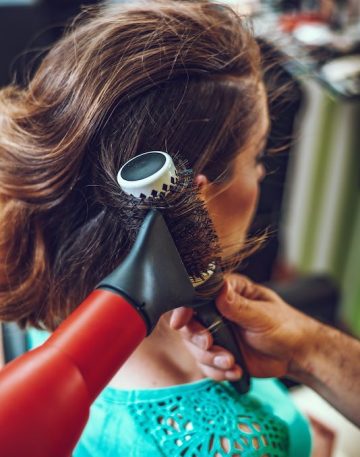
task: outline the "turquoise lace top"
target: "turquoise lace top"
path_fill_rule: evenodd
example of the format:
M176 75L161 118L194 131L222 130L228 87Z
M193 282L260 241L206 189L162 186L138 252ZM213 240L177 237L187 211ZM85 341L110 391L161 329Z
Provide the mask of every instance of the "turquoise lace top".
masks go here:
M89 421L74 452L72 457L236 457L309 457L311 448L311 440L308 422L297 410L285 388L275 380L265 380L253 379L250 394L240 396L229 383L205 379L197 382L158 389L122 390L110 387L105 388L93 404L91 408ZM34 347L46 339L47 333L31 330L29 334L29 347Z

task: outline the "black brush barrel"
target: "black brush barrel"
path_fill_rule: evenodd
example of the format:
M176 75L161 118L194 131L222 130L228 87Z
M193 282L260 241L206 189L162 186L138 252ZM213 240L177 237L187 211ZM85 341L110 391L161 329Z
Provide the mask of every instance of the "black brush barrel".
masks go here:
M215 324L215 329L213 335L214 344L220 346L229 351L233 354L235 361L241 368L243 372L242 378L237 381L232 381L231 383L238 393L243 394L247 393L250 388L250 378L243 355L242 354L233 329L233 324L221 315L217 309L214 302L209 302L197 308L197 318L201 324L208 328Z

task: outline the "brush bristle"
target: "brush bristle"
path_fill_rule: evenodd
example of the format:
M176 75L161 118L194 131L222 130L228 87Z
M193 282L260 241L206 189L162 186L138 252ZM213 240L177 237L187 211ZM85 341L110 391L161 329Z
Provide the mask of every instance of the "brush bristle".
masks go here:
M205 279L211 263L220 264L220 248L219 241L212 222L204 203L200 198L198 189L193 180L193 172L188 169L183 161L177 160L176 166L178 177L176 184L168 194L139 199L123 193L123 203L128 215L128 229L131 243L134 241L146 214L151 208L160 211L173 238L190 278L198 278Z

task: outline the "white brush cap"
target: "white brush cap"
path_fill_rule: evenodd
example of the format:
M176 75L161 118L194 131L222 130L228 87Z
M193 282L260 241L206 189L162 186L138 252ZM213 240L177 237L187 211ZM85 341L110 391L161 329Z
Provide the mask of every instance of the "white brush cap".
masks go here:
M166 195L176 183L177 179L177 172L173 161L168 153L161 151L151 151L139 155L131 159L122 166L117 175L117 180L121 188L124 192L137 198L146 198L151 197L155 198Z

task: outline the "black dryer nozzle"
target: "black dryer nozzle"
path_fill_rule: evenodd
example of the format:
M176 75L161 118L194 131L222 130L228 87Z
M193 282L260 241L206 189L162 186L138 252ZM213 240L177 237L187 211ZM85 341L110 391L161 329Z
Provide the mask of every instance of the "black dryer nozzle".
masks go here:
M107 289L126 296L134 306L142 315L147 325L148 335L163 313L181 306L192 303L195 292L179 253L163 218L157 210L150 210L145 218L131 251L125 259L113 272L100 282L97 288Z

